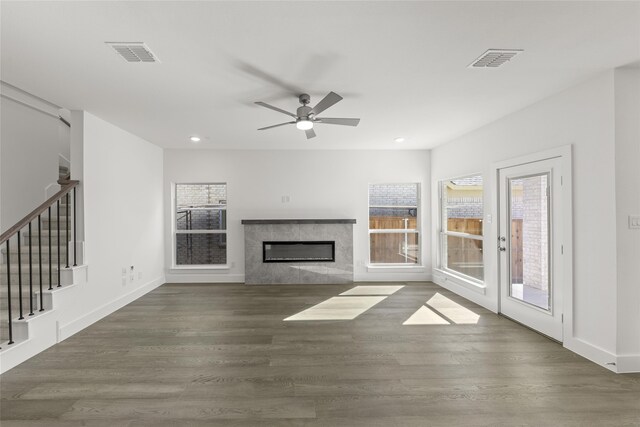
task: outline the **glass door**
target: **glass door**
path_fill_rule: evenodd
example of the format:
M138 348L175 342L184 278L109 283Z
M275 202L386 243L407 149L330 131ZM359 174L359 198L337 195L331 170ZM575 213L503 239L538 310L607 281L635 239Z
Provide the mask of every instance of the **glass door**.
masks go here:
M559 187L560 183L560 160L552 159L499 169L500 195L500 230L498 243L501 287L500 311L505 315L559 341L562 341L561 285L555 278L560 276L562 249L559 226L561 204Z

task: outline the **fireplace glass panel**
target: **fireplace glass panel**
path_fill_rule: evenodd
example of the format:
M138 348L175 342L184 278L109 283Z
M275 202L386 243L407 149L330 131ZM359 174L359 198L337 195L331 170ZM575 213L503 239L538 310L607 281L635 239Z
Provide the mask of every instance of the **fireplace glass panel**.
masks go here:
M329 241L307 242L294 241L290 242L263 242L263 262L330 262L335 261L335 241Z

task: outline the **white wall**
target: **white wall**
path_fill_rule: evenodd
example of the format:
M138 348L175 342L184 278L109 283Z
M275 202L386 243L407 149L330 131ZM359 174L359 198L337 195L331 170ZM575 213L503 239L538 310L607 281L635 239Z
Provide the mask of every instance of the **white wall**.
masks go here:
M640 230L628 228L628 219L630 215L640 215L640 68L622 68L615 71L615 112L616 166L615 175L616 179L617 239L617 274L618 292L617 296L618 312L617 338L618 342L617 353L624 357L635 356L635 368L629 365L629 370L640 370Z
M88 325L164 282L163 189L163 150L158 147L86 112L72 112L73 126L82 131L83 149L74 151L82 154L82 158L72 158L73 164L82 166L83 175L73 177L80 180L84 199L84 222L85 252L88 276L87 283L73 288L74 296L72 306L60 308L64 315L60 321L62 339ZM126 274L124 286L122 269L134 265L134 281Z
M492 163L568 144L573 145L573 183L574 289L573 312L574 337L565 337L565 344L572 339L603 357L616 353L616 235L614 231L616 222L614 106L614 76L612 71L551 97L437 148L432 151L432 176L434 188L439 180L478 172L482 172L486 183L496 181L490 177ZM497 309L498 288L496 252L494 248L497 224L488 222L485 217L485 258L486 296L453 286L459 293L493 310ZM485 186L485 213L491 212L495 197L495 188ZM434 196L434 216L437 211L436 200Z
M62 154L69 159L69 128L55 117L3 96L0 102L0 211L0 230L5 231L45 201L45 187L58 180L58 153Z
M421 182L423 231L429 233L430 194L429 151L260 151L166 150L165 155L164 182L165 208L165 236L166 242L165 261L168 269L172 263L171 206L170 195L172 183L224 182L228 183L228 264L232 267L227 271L201 271L189 274L183 271L173 271L167 275L167 281L244 281L244 239L241 219L274 218L354 218L358 221L354 227L355 280L424 280L430 277L431 265L428 237L422 239L423 268L411 273L369 271L365 265L368 259L368 184L390 182ZM290 203L281 203L284 195L290 196Z

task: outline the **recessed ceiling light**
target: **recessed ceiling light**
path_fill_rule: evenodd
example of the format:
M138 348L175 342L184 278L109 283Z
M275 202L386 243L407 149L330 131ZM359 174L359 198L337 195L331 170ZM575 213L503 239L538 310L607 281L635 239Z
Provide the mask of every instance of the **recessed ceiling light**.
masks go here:
M398 137L394 139L394 142L399 143L401 143L405 141L405 138L403 137Z
M197 136L191 136L190 139L190 141L196 143L201 141L201 138Z

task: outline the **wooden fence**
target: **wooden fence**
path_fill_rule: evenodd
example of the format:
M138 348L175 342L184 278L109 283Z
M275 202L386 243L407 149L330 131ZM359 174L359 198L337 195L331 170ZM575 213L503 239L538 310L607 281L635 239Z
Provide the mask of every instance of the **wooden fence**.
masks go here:
M401 233L396 234L370 234L370 256L371 262L395 263L405 263L405 258L402 252L405 236ZM448 265L451 266L472 263L482 263L483 257L481 247L481 242L462 238L448 240ZM522 283L523 275L523 264L522 219L513 219L511 227L511 271L513 283ZM448 230L482 235L482 220L478 218L450 218L448 222ZM370 229L404 229L404 217L370 217L369 222ZM418 257L419 238L413 233L408 235L408 254L410 258L408 262L418 262L411 260ZM407 228L416 229L417 221L416 217L409 217Z

